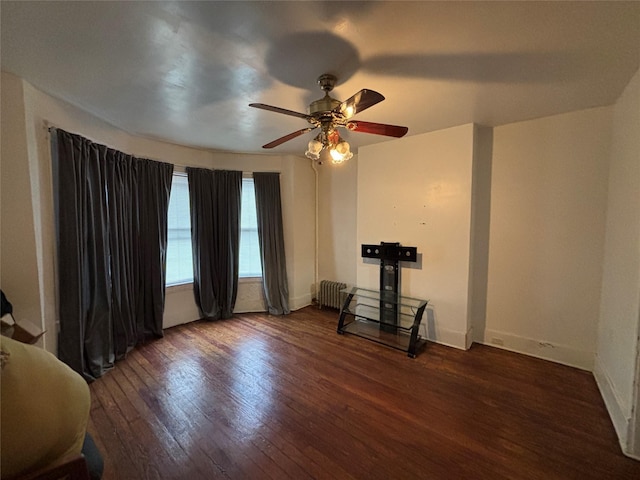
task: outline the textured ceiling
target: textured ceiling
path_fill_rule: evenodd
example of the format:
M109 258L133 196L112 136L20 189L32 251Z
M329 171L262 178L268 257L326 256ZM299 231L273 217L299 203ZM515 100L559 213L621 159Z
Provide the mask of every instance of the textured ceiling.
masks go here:
M386 100L358 115L356 119L407 126L411 135L472 122L491 126L613 103L640 65L640 2L242 2L1 2L1 69L16 74L50 95L64 100L130 133L197 147L240 152L264 152L260 145L307 126L302 119L247 107L249 103L259 102L305 113L308 103L323 96L315 81L322 72L336 74L339 83L331 94L342 101L364 87L384 94ZM270 152L303 154L310 133L277 147ZM387 137L351 132L344 132L352 147L385 141Z

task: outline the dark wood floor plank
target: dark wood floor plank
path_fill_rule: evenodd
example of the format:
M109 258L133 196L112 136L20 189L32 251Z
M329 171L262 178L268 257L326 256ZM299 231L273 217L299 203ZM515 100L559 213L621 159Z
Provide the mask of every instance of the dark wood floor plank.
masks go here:
M341 418L341 405L334 405L335 393L323 386L323 381L328 380L326 376L319 376L314 373L314 368L305 365L305 361L314 362L313 357L308 355L304 355L300 358L295 358L291 368L295 373L302 369L306 372L306 379L308 383L298 395L293 408L297 405L302 409L300 413L312 410L316 412L313 418L306 420L307 428L314 429L318 442L324 438L329 446L336 440L340 440L347 449L337 452L337 455L347 455L343 460L348 464L353 464L353 457L365 459L378 455L385 446L375 441L375 432L370 429L362 435L355 436L349 432L360 427L359 423L349 423L350 418ZM388 468L393 468L393 472L397 474L403 470L408 462L404 461L394 465L390 462L380 462L374 471L369 474L369 478L389 478L390 473L385 471ZM285 378L289 375L286 368L279 368L278 373L278 378ZM360 470L365 471L371 464L370 460L364 460L364 465L360 465ZM313 391L312 404L305 404L305 398L309 397L308 391ZM296 390L295 381L290 386L286 387L289 392ZM325 406L320 413L318 410L318 404ZM372 439L365 443L362 439ZM339 434L343 437L335 438ZM374 422L374 427L379 422ZM410 476L405 473L404 477Z
M165 330L165 338L139 346L104 377L91 384L92 402L90 429L105 457L105 480L137 478L318 479L460 478L491 479L640 478L640 463L623 456L591 373L476 344L467 352L429 343L415 360L403 353L353 336L336 334L337 312L307 308L283 317L250 313L219 322L197 322Z
M175 461L182 465L190 465L188 474L191 479L198 478L227 478L221 469L213 462L211 458L199 449L192 446L196 438L192 433L200 426L194 421L192 416L184 414L179 408L173 408L159 407L159 399L155 391L147 387L142 379L131 366L136 363L132 362L122 365L121 371L126 379L126 388L127 394L143 416L150 418L155 417L162 428L155 428L155 437L171 452ZM154 389L163 388L159 385L155 384Z
M202 454L207 455L215 467L211 474L219 472L232 478L247 478L263 476L262 470L248 458L242 446L230 440L224 433L226 417L222 416L209 415L195 407L195 401L218 402L219 399L202 392L199 386L192 384L192 388L180 388L187 385L184 371L179 371L177 378L172 373L177 371L172 369L169 362L165 364L167 358L162 359L163 355L154 344L145 347L136 358L137 362L132 365L156 398L157 408L165 418L167 423L173 423L173 419L169 418L170 414L175 416L181 412L195 421L191 433L193 446L200 450ZM201 394L195 397L196 392Z
M98 404L97 408L92 408L90 421L88 426L88 430L92 435L96 444L105 460L103 478L108 478L115 479L124 478L128 475L132 478L140 479L144 478L139 464L132 459L131 452L126 446L130 440L120 441L117 428L113 425L104 408L99 403L101 402L95 398L101 393L98 388L93 388L93 393L92 404Z
M394 417L398 414L395 408L397 403L392 397L389 401L372 405L370 411L378 413L374 418L369 421L361 416L357 421L349 425L351 429L357 429L361 424L370 435L365 434L358 438L370 438L374 440L365 445L356 458L367 458L366 452L370 454L380 453L378 448L383 445L376 441L376 431L378 427L383 428L378 434L395 430L399 424L401 427L391 442L395 448L401 447L406 453L417 448L415 444L405 445L404 423L398 423ZM312 377L313 383L318 385L329 382L328 388L322 389L328 392L326 404L331 404L330 400L336 397L345 398L348 403L349 399L363 397L362 392L358 391L345 392L345 396L339 393L342 386L353 382L353 378L346 380L342 379L341 374L343 370L340 365L336 365L333 376L314 377L313 369L307 369ZM394 466L394 474L400 474L404 478L412 475L402 474L401 470L408 466L413 460L409 455L409 459L405 459L400 462L390 462L380 461L375 471L368 475L373 478L379 475L383 478L389 478L389 473L384 471L385 467ZM331 426L332 432L340 431L340 425L349 424L350 418L340 418L341 409L339 405L324 421ZM443 439L439 439L427 449L437 457L439 448L450 456L452 452L443 443ZM364 384L364 390L371 388L374 396L379 393L380 387L376 386L378 381ZM413 419L411 412L413 410L412 405L408 405L407 412L403 412L401 407L399 414L409 414L409 420ZM357 405L363 400L360 398L351 409L357 411ZM304 364L300 361L295 364L300 368L304 368ZM347 450L351 453L357 453L353 447ZM367 467L360 465L360 471L365 471ZM397 399L401 402L405 400L401 396ZM421 455L424 451L418 451L415 455ZM392 354L397 356L398 352L392 350ZM321 394L320 390L316 389L316 395ZM348 361L350 355L348 354L344 361ZM387 458L383 455L379 455L381 459ZM494 469L494 479L496 473Z
M257 446L277 464L287 465L287 470L292 472L295 478L304 478L310 476L299 466L303 465L308 466L306 459L295 445L286 441L282 438L274 435L267 419L262 419L260 431L254 429L252 442ZM225 391L230 382L234 382L237 386L243 384L242 390L246 393L252 389L255 377L242 382L235 371L236 367L232 367L232 374L226 369L230 366L226 363L220 370L220 373L213 378L208 379L207 384L211 386L213 390ZM251 418L255 410L253 402L264 403L263 391L257 391L252 395L234 396L219 405L224 406L232 399L237 408L241 409L241 415L246 419ZM201 344L199 336L184 336L183 343L180 343L180 339L174 338L173 340L176 344L186 349L186 345L197 345ZM216 415L226 416L225 412L215 411ZM201 345L202 351L207 351L207 345ZM256 418L252 421L257 422L261 420ZM270 440L265 439L266 434ZM226 372L223 377L222 372Z
M447 385L449 386L445 386L445 392L447 392L447 398L445 403L450 404L454 396L451 395L451 385ZM471 398L474 396L474 392L470 391L468 393L461 397L462 399L468 406L469 403L469 398ZM503 408L507 407L511 405L519 405L519 403L515 402L511 399L510 398L509 402L504 404L501 408ZM487 430L490 434L492 432L491 431L496 429L496 425L489 425L487 426ZM536 418L538 413L534 410L532 411L537 414L530 421L536 423L540 421L540 419ZM537 395L530 395L533 393L528 391L524 395L530 396L533 398L537 398ZM570 438L567 443L568 445L572 445L574 444L573 439L575 438L571 437ZM443 431L448 431L452 429L446 428L444 427L446 426L442 426L438 428ZM462 389L463 390L465 389L464 385L460 385L456 387L456 390ZM381 390L383 390L381 387L376 393L377 397L378 396L382 395ZM553 405L558 406L557 401L552 401L554 402L549 402ZM409 399L409 395L405 395L401 398L404 399ZM480 441L477 442L478 446L484 444ZM432 402L431 401L430 408L431 410L434 406ZM459 410L462 412L462 416L464 417L464 414L465 410ZM522 417L522 412L519 412L519 416ZM585 464L585 468L589 468L589 466ZM478 429L475 429L471 431L478 431ZM555 452L555 450L552 450L551 453ZM428 392L425 392L426 395L428 395ZM587 376L583 375L583 378ZM455 416L459 417L459 414ZM353 363L350 365L353 366ZM574 430L576 433L578 432ZM551 463L553 462L549 462L547 463ZM610 429L610 424L609 427ZM559 442L562 443L564 442Z
M256 368L258 353L245 348L240 355L252 355L253 359L248 367L243 364L240 368L235 366L228 370L228 363L219 367L219 372L226 372L226 377L216 376L216 380L223 382L217 385L218 389L229 390L228 385L233 383L233 404L242 411L242 415L246 418L252 418L252 410L260 410L261 404L265 402L267 397L272 393L264 390L260 391L260 383L263 379L259 377L263 362L257 373L251 370ZM304 424L304 428L297 430L299 436L293 441L299 445L302 437L308 437L310 432L306 417L300 422ZM225 327L222 341L217 338L216 342L224 342L233 343L237 340L244 340L244 337L234 339L229 327ZM278 407L287 409L288 396L282 389L278 389ZM301 416L308 417L308 411L301 413L288 410L284 418L291 419L295 418L299 420ZM276 378L283 381L284 377L280 369L277 376L270 380L267 390L275 390L271 383L275 383ZM261 418L262 427L269 428L271 422L270 418ZM270 410L269 417L279 418L283 416ZM318 439L315 434L312 440L317 443ZM296 425L288 425L295 431ZM193 338L193 342L198 343L198 338ZM309 467L307 460L304 467ZM292 442L289 446L291 449Z
M92 434L101 439L102 443L107 443L110 449L117 448L116 444L125 445L126 458L121 457L118 467L134 466L135 478L148 479L156 479L161 478L158 466L163 460L156 462L147 453L135 431L123 415L117 401L117 395L113 395L116 389L111 378L108 377L101 379L100 383L93 382L92 389L99 398L104 408L103 410L110 424L108 429L101 428Z

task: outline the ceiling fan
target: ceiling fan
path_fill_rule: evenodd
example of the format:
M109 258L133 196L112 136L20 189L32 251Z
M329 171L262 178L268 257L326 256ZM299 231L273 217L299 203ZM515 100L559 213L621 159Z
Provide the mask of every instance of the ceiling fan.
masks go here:
M318 79L319 86L325 93L324 97L311 103L306 114L260 103L251 103L249 106L305 119L311 126L286 135L264 145L263 148L273 148L304 134L319 128L320 132L314 139L309 142L305 155L312 160L319 161L321 152L325 147L329 152L333 163L341 163L349 159L353 156L348 143L341 138L338 132L337 128L345 128L351 131L389 136L398 138L404 136L408 132L408 127L362 121L352 120L352 116L386 99L380 93L366 89L361 90L344 102L332 98L328 93L334 88L337 78L332 74L323 74Z

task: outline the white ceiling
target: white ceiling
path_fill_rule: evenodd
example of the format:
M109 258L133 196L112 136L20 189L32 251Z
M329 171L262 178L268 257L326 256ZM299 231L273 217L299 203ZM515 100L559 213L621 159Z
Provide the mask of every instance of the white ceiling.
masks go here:
M308 103L323 96L315 81L320 74L331 73L339 77L333 96L343 101L364 87L382 93L387 99L358 115L355 119L409 126L408 136L471 122L493 126L613 103L640 65L640 2L346 2L186 2L1 2L1 69L16 74L52 96L61 98L130 133L197 147L240 152L265 152L260 145L307 126L303 119L247 107L250 102L261 102L305 113ZM267 152L302 154L312 134L307 134ZM353 147L384 141L387 137L351 132L343 133Z

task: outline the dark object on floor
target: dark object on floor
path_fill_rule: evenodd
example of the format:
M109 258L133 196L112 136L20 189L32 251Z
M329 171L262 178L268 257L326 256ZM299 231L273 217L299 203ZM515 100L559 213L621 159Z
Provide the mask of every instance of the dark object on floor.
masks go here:
M99 450L90 434L87 431L82 448L82 453L85 457L90 479L93 480L100 480L102 476L104 468L103 460Z
M94 480L89 475L86 461L83 455L76 455L67 457L54 465L49 466L31 473L25 476L17 477L12 478L16 480Z

